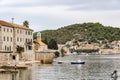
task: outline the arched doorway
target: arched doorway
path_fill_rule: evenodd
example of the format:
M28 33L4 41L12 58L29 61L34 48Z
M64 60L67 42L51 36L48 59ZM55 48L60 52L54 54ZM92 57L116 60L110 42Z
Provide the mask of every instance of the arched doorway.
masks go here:
M16 60L16 56L14 54L12 57L13 60Z

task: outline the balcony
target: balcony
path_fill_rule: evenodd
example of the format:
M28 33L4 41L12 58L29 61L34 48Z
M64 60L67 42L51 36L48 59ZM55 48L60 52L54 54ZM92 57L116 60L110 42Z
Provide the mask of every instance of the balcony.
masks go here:
M32 45L32 42L26 42L25 45L28 46Z

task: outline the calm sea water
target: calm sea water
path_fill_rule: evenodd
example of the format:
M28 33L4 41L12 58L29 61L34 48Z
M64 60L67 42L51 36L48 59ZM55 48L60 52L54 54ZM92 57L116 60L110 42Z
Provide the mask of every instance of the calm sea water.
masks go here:
M27 70L20 70L19 73L15 74L7 74L3 73L1 74L0 72L0 80L112 80L110 74L111 76L111 73L115 70L119 71L118 72L118 80L120 80L120 56L106 55L100 55L102 56L96 55L90 55L84 56L86 55L74 55L70 56L66 56L61 58L54 59L57 61L63 61L66 63L60 64L59 64L55 62L52 64L45 64L41 65L39 64L35 64L32 66ZM72 65L71 66L70 61L78 61L76 60L81 60L87 62L83 65Z

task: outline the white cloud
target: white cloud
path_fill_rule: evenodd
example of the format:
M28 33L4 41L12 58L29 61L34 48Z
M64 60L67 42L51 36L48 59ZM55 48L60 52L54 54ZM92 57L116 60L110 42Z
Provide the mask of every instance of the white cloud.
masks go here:
M120 1L118 0L109 0L109 2L105 0L0 0L0 19L8 20L10 21L13 16L15 18L15 22L20 23L21 23L25 20L28 20L35 31L43 30L48 29L56 29L56 28L72 24L76 23L91 22L99 22L105 25L118 26L120 26L119 20L120 22L120 15L119 17L120 11L120 7L119 5Z
M31 3L35 1L33 0L1 0L0 3L0 5L9 5L20 4L27 3Z

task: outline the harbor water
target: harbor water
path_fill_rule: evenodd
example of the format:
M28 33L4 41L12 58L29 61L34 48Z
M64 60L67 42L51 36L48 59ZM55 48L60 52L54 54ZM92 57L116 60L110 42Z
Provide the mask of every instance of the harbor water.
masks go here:
M19 73L11 73L13 74L5 73L0 73L0 80L112 80L111 75L115 69L116 70L118 71L118 79L116 80L120 80L120 56L110 55L69 55L71 56L60 57L55 59L55 63L54 61L53 64L41 64L37 63L29 67L29 69L25 70L19 70ZM85 61L85 64L70 64L71 61L76 61L78 60ZM56 63L59 61L61 61L64 63L60 64Z

